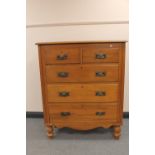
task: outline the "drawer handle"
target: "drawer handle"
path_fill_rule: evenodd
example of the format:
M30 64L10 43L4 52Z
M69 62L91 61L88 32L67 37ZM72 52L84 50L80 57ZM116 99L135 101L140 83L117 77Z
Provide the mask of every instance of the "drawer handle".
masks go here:
M63 55L59 55L57 56L57 60L66 60L68 56L65 54Z
M61 116L68 116L72 114L69 112L61 112Z
M64 97L66 97L70 95L69 92L64 92L66 91L63 92L59 92L59 96Z
M96 92L96 96L105 96L106 94L106 92L98 91Z
M105 112L96 112L97 117L98 116L102 116L105 115Z
M106 76L106 72L96 72L96 76L98 77L102 77Z
M96 54L96 59L105 59L106 58L106 54L101 53L97 53L99 54Z
M68 77L69 73L67 72L58 72L57 76L58 74L58 77Z

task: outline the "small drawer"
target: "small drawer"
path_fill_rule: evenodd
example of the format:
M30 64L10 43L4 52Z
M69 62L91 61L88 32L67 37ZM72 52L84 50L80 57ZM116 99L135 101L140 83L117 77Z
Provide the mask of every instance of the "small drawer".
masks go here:
M118 107L117 105L109 106L105 106L101 104L96 103L92 104L83 104L85 103L73 104L71 105L66 103L66 105L64 106L60 103L59 103L52 104L48 106L50 118L53 124L60 122L62 123L73 122L96 122L101 121L101 122L110 120L111 121L117 121L118 111Z
M111 48L99 46L90 46L83 48L83 63L96 63L111 62L119 62L119 51L120 51L119 47L117 48Z
M46 46L48 45L42 47L42 48L45 52L45 63L48 64L59 64L76 63L80 63L80 48L75 46L76 47L69 45L57 45L57 46L52 45Z
M109 84L98 83L96 84L77 84L73 83L75 84L52 84L47 85L48 98L48 102L117 102L118 100L119 89L119 85L117 83Z
M58 82L96 82L113 81L118 81L119 79L118 72L118 68L119 68L118 64L88 64L82 65L76 64L78 65L47 65L46 68L46 75L47 83Z

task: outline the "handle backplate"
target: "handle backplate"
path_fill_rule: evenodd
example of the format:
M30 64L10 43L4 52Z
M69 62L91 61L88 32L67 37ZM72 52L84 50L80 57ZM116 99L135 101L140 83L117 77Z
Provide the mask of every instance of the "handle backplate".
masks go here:
M105 112L96 112L97 117L98 116L102 116L105 115Z
M64 55L59 55L57 56L57 60L65 60L69 57L68 56L67 54L62 54Z
M68 77L69 73L67 72L58 72L57 76L58 74L58 77Z
M69 112L61 112L61 116L68 116L72 114Z
M102 77L106 76L106 72L96 72L96 77Z
M64 97L66 97L70 95L70 93L65 91L61 92L59 92L59 96Z
M106 58L106 54L102 53L97 53L96 55L96 59L105 59Z
M106 92L100 91L96 91L96 96L105 96L106 94Z

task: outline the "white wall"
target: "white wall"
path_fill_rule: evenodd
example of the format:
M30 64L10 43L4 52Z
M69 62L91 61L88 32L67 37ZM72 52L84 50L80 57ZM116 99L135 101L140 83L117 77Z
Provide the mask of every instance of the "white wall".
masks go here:
M128 0L65 0L27 0L27 111L42 111L42 106L41 93L39 71L39 66L37 49L36 42L67 41L97 40L128 40ZM129 98L128 97L128 44L127 42L126 55L126 65L125 86L124 111L128 111Z
M128 21L128 0L27 0L27 25L37 24L54 23L63 22L67 22L88 21Z

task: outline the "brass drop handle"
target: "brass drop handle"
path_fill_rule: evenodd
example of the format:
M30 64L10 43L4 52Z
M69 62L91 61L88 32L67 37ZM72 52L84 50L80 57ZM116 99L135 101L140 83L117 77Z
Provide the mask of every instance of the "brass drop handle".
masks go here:
M57 56L57 60L65 60L69 57L68 56L67 54L62 54L64 55L59 55Z
M59 96L64 97L66 97L70 95L70 93L65 91L61 92L59 92Z
M72 114L69 112L61 112L61 116L68 116Z
M102 77L106 76L106 72L96 72L96 76L98 77Z
M106 94L106 92L101 91L97 91L96 94L96 96L105 96Z
M98 116L102 116L105 115L105 112L96 112L97 117Z
M102 53L98 53L97 55L96 53L96 59L105 59L106 58L106 54Z
M58 72L57 76L58 74L58 77L68 77L69 73L67 72Z

